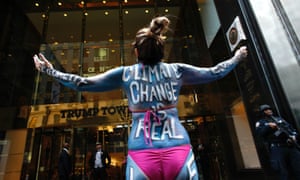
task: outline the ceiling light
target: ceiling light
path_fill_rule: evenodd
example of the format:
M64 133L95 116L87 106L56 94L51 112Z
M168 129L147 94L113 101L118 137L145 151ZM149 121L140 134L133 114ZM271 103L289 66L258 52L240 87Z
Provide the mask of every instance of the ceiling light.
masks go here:
M148 14L149 12L148 8L147 10L146 8L145 13Z
M38 7L39 5L38 1L37 3L36 1L35 6Z
M144 0L147 2L149 2L149 0Z
M86 12L83 14L86 16L88 16L88 13Z
M125 14L128 14L130 12L127 10L125 10Z
M46 18L46 16L43 12L42 17L42 18Z
M126 0L124 0L124 3L128 3L128 1Z
M65 14L62 16L67 17L68 16L67 13L63 13Z
M104 14L107 15L110 13L107 11L106 10Z
M62 6L62 2L58 2L58 4L57 2L58 6Z
M84 5L86 3L83 1L81 1L81 4Z
M106 1L104 0L101 2L104 4L106 4Z
M165 9L166 14L168 12L170 11L167 9Z

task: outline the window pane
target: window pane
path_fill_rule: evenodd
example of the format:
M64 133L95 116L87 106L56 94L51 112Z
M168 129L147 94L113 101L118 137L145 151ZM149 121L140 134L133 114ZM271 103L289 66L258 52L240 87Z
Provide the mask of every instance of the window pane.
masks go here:
M82 11L73 11L71 12L50 12L48 22L48 28L46 32L46 43L41 45L40 50L46 57L57 69L61 71L70 73L79 74L79 70L80 54L82 43L80 42L81 38L81 31ZM38 80L40 81L38 88L39 93L38 98L37 104L57 103L62 102L73 102L78 100L77 96L77 92L61 85L56 81L48 77L42 73L42 77ZM47 84L46 88L43 87L45 83Z
M83 65L82 63L83 71L83 76L87 77L89 76L93 76L119 66L121 65L120 57L119 24L119 9L108 9L106 10L89 10L86 19L86 24L84 50ZM96 93L82 92L83 101L87 101L87 102L103 100L118 99L122 98L123 94L122 94L121 90L112 91L100 93Z
M81 38L82 11L71 11L69 12L51 12L49 16L48 28L47 33L47 38L46 36L47 43L65 43L76 42L80 42Z

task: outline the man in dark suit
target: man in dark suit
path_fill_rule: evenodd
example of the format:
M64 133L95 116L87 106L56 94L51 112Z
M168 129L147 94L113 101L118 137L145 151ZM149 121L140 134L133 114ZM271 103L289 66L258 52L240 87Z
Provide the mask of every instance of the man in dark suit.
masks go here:
M92 155L89 162L94 180L106 180L108 176L106 170L110 165L111 161L111 159L108 152L102 149L102 147L101 143L96 143L96 150Z
M65 142L63 146L63 148L61 152L60 152L58 165L58 169L59 179L62 180L68 180L71 174L72 165L71 162L71 157L69 153L70 144L67 142Z

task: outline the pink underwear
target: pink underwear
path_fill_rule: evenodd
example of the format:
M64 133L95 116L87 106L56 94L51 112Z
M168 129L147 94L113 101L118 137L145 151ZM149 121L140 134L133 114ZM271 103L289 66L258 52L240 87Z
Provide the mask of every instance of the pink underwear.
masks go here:
M175 179L178 174L184 165L185 162L190 151L191 146L189 145L184 145L182 146L174 147L158 149L151 149L132 151L131 149L128 153L128 154L132 159L139 167L149 179Z

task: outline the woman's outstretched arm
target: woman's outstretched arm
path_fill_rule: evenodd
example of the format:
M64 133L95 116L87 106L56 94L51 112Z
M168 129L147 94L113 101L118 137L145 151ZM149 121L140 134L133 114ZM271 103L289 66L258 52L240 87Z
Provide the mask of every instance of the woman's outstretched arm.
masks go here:
M247 48L243 46L235 52L235 55L231 58L222 62L218 63L216 66L210 67L198 67L190 65L183 64L179 64L178 67L182 73L182 80L184 85L201 84L208 83L217 80L221 79L234 69L238 63L247 57Z
M119 67L114 69L109 70L104 73L95 76L87 77L83 77L75 74L65 73L59 71L53 68L53 65L41 54L37 55L34 55L33 59L34 59L35 66L38 71L45 73L52 77L56 79L64 85L75 90L82 91L86 91L101 92L121 88L122 84L122 79L123 67Z

